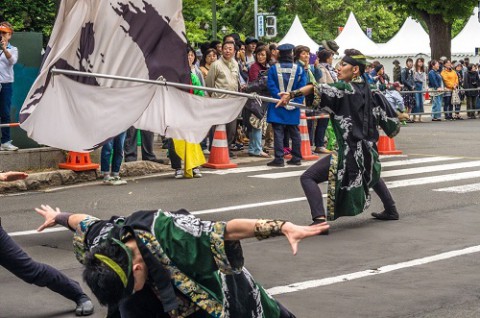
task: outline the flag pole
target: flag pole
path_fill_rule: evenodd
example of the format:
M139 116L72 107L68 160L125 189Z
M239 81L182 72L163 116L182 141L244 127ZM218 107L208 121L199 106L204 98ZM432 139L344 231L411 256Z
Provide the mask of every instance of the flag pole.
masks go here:
M272 97L261 96L255 93L251 94L239 92L207 87L201 86L196 86L187 84L172 82L167 81L162 78L158 80L153 80L129 77L97 73L82 72L78 71L69 70L53 68L52 67L51 72L54 75L62 74L60 75L70 75L86 77L104 78L109 79L141 83L147 84L151 84L169 87L173 87L183 89L202 90L208 92L213 92L223 94L225 94L259 100L267 102L277 103L280 99L270 98ZM302 109L308 109L304 105L292 102L290 102L289 105Z

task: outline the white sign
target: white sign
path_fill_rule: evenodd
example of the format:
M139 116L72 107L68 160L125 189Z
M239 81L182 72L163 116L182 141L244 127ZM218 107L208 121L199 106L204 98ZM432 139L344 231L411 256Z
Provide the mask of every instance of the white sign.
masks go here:
M259 15L258 17L257 15L258 22L257 20L258 33L258 37L262 37L266 35L265 34L264 29L265 31L264 24L264 17L263 15Z

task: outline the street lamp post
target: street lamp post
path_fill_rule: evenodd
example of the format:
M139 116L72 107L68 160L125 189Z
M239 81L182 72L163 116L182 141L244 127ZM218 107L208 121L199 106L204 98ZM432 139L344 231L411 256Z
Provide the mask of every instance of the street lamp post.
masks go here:
M217 39L217 26L216 9L216 0L212 0L212 39L215 40Z
M258 20L258 0L254 0L254 25L255 35L255 39L258 39L258 24L257 26Z

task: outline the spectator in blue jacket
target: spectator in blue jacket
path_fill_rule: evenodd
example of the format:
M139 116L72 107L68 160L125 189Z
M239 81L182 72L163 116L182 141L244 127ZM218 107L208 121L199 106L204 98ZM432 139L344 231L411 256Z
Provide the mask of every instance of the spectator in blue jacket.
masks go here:
M275 103L268 104L267 122L272 124L274 132L274 160L266 165L280 167L284 167L284 157L283 144L284 134L288 133L292 141L292 158L286 163L292 165L301 165L301 139L298 126L300 122L300 109L291 106L279 107L275 107ZM294 46L290 44L284 44L277 47L280 52L278 63L271 67L269 71L267 85L271 95L274 98L280 99L279 92L289 92L304 86L307 84L307 75L304 69L293 62L293 52ZM303 103L304 97L300 97L292 100L297 103Z
M430 70L428 74L428 85L431 91L430 95L432 99L432 121L441 121L441 113L443 97L442 98L443 92L442 94L443 88L443 80L439 72L440 68L440 63L436 60L432 60L430 63Z

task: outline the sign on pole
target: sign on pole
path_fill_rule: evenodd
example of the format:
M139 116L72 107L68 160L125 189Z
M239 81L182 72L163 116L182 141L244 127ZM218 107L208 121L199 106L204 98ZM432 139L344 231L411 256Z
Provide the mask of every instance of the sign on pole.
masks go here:
M264 29L265 31L264 24L264 16L262 15L258 15L257 18L258 22L257 20L258 37L264 37L265 35Z
M367 28L366 30L366 34L368 38L372 39L372 28Z

